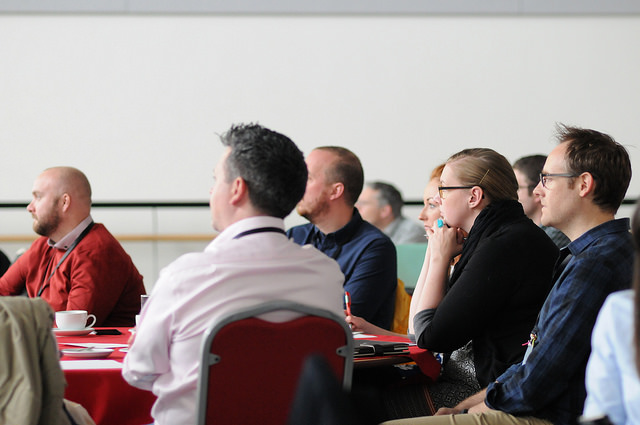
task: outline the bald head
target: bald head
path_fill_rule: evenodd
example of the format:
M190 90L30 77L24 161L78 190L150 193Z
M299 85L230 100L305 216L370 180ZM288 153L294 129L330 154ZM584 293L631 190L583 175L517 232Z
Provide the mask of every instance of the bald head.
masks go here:
M45 170L40 176L48 176L53 182L59 196L66 193L73 197L77 201L75 202L86 204L87 207L90 207L92 194L90 184L85 174L76 168L70 167L53 167Z
M33 187L33 199L27 208L34 220L33 225L34 231L39 234L57 240L65 235L74 228L90 214L91 204L91 189L88 179L80 170L70 167L56 167L47 169L38 176Z

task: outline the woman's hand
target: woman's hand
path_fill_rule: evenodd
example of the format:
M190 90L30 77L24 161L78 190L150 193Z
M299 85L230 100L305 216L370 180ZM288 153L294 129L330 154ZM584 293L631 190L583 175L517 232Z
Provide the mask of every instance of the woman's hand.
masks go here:
M372 324L364 319L360 317L352 315L348 315L345 310L345 319L346 323L350 326L353 332L361 332L365 334L374 335L385 335L405 337L408 335L395 333Z
M372 324L364 319L360 317L352 315L348 315L345 310L345 316L346 314L345 320L350 326L353 332L361 332L369 334L378 334L375 330L381 329L376 326Z
M436 255L448 261L450 261L462 251L462 247L466 236L466 232L459 228L452 228L445 224L438 228L438 223L437 221L429 232L429 245L431 248L431 255Z

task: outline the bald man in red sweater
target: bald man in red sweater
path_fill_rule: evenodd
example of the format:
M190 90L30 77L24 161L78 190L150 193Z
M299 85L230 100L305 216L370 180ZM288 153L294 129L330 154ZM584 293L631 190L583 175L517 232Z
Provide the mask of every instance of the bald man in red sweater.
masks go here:
M91 203L91 188L88 180L82 172L72 167L56 167L45 170L36 180L33 187L33 198L27 209L33 218L33 229L40 236L24 254L20 256L0 279L0 295L18 295L25 292L30 297L40 296L48 302L55 311L72 310L85 310L96 316L96 326L134 326L135 316L140 310L140 295L145 294L142 278L129 256L118 242L102 224L94 223L90 215Z

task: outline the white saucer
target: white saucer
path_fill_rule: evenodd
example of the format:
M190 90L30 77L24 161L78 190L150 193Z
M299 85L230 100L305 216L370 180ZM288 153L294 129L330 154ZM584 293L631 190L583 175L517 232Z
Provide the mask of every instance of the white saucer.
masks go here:
M53 331L55 335L60 336L80 336L87 335L95 330L93 329L95 328L88 328L73 330L54 328L53 327Z
M84 348L80 348L76 349L62 349L61 352L66 356L74 358L104 358L109 356L114 350L112 349L85 348Z

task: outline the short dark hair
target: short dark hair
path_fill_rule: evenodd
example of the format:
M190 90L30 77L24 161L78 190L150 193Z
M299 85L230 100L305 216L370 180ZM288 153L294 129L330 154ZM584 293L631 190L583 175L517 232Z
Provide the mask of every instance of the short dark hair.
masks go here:
M567 149L565 157L568 172L578 175L588 171L593 177L595 182L594 197L594 203L604 211L616 213L623 200L629 185L632 173L630 160L627 150L610 136L594 130L557 124L557 139L559 143L567 143Z
M338 182L343 183L345 189L344 192L345 199L351 206L355 204L362 190L364 182L364 172L359 158L352 152L344 147L332 146L317 147L316 150L322 150L331 152L337 156L337 160L325 170L325 175L329 183L334 183Z
M529 194L532 194L539 181L539 176L543 169L547 157L544 155L533 155L529 156L526 156L519 159L512 165L513 169L522 172L528 181L528 190Z
M391 208L394 218L400 217L402 208L404 203L402 196L398 189L391 184L379 181L366 183L366 186L377 192L377 198L380 206L389 205Z
M256 124L241 124L232 126L221 138L223 145L232 148L226 162L226 177L228 182L239 176L247 183L249 198L255 208L271 216L283 218L289 214L304 195L308 173L303 154L291 139L283 135Z

